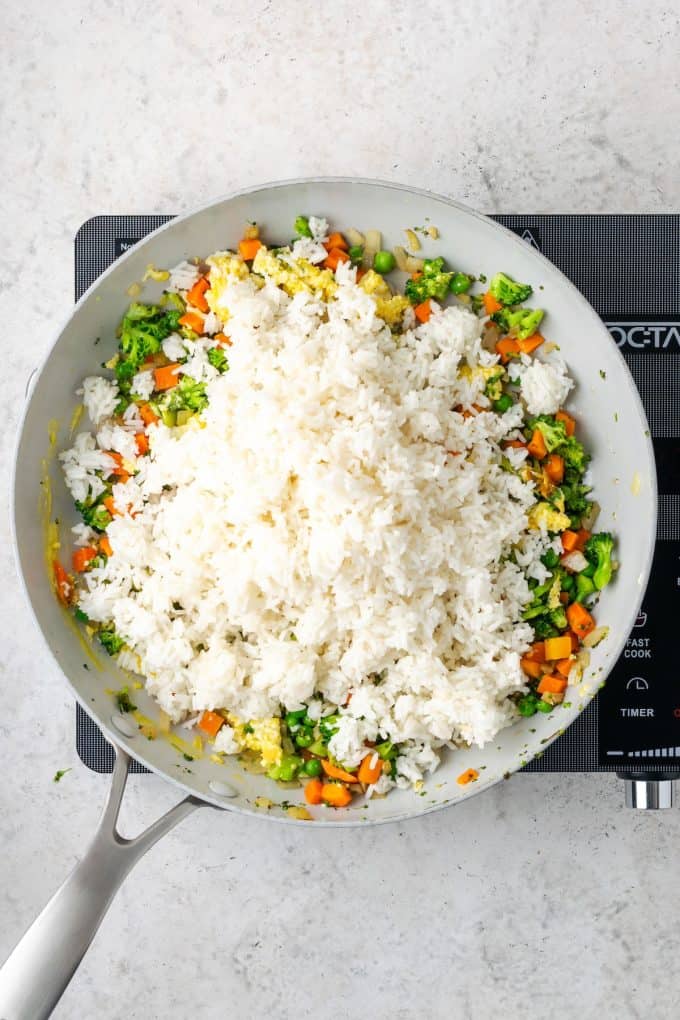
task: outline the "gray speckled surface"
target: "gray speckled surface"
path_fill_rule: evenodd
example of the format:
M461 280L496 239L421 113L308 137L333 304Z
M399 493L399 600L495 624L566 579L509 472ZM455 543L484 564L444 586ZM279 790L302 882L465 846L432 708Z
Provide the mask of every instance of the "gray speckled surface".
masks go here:
M253 181L313 174L361 174L426 186L488 211L677 211L680 206L680 154L673 129L680 116L677 12L662 2L584 4L548 5L532 0L494 4L375 2L360 8L295 2L172 3L71 1L49 7L27 0L6 19L2 71L5 189L0 199L5 229L0 271L5 338L6 428L0 437L6 479L26 380L72 302L72 238L81 221L98 212L177 211ZM55 1015L61 1020L87 1018L357 1017L568 1018L676 1016L680 985L672 970L680 894L674 871L680 828L677 811L653 815L624 813L621 788L611 776L521 776L456 809L405 825L353 831L298 830L201 811L157 846L130 876ZM0 793L0 958L75 862L95 824L107 779L87 772L75 758L73 704L28 618L14 573L5 501L0 524L2 679L6 708L0 723L5 778ZM174 795L158 779L133 777L124 816L132 829L169 805ZM74 766L58 786L51 783L55 769Z

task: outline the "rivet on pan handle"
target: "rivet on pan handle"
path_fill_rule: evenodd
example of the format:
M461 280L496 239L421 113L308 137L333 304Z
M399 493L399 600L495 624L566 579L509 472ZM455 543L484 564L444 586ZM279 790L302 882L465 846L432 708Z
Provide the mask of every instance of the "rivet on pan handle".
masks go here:
M116 827L128 772L129 757L122 749L116 748L116 761L109 795L94 839L82 859L25 934L0 970L0 1019L5 1020L42 1020L50 1016L89 946L118 888L136 862L164 835L204 802L190 796L176 805L137 837L127 840L119 834Z

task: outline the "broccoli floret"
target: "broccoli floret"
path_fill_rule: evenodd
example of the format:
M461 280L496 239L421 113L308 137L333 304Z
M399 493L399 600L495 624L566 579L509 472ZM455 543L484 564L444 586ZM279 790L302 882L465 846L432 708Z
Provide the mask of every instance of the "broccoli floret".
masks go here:
M430 298L434 298L439 301L443 301L449 289L450 283L454 273L445 271L443 256L430 260L424 260L422 273L416 280L410 279L405 284L405 294L413 305L417 305Z
M116 656L125 644L124 640L118 635L113 627L107 627L99 630L98 635L99 640L110 656Z
M308 218L301 215L296 217L294 224L295 233L300 237L306 237L310 238L313 237Z
M558 629L555 627L547 616L541 616L532 621L535 637L540 640L551 637L556 637L559 633Z
M572 521L579 521L591 511L593 503L587 498L591 488L579 482L572 482L571 484L563 483L559 489L564 499L564 503L565 511Z
M524 610L522 616L524 620L531 620L548 612L548 601L554 581L554 576L552 573L547 581L539 585L535 585L532 590L532 600Z
M587 598L595 592L595 585L593 580L583 572L576 575L575 590L575 602L584 603Z
M547 448L548 452L553 452L565 442L567 438L565 426L562 421L557 421L554 416L546 415L541 415L529 421L528 426L532 434L536 428L541 432Z
M564 458L566 471L565 476L568 485L569 484L580 479L586 471L590 458L583 446L578 440L571 436L566 439L559 447L559 453Z
M111 515L103 504L99 502L92 503L77 501L75 503L76 508L81 515L85 524L100 532L105 531L112 519Z
M203 410L209 404L205 391L205 384L197 381L188 375L183 375L179 382L159 403L162 409L172 412L187 410L197 413Z
M549 548L541 557L541 563L549 569L553 569L559 564L559 557L557 552L553 548Z
M215 347L208 350L207 356L210 363L221 373L226 372L229 368L227 358L223 350L219 347Z
M492 319L499 324L504 331L520 339L526 339L536 333L544 315L544 311L540 309L519 308L511 309L504 308L492 314Z
M339 714L333 714L322 718L319 720L319 730L322 738L327 745L331 738L338 730Z
M613 568L612 557L614 542L611 533L601 532L591 536L586 543L584 553L588 560L594 567L592 578L596 590L602 590L611 580Z
M149 355L157 353L160 349L162 341L178 329L182 311L176 307L167 311L159 306L132 302L120 325L120 350L123 356L116 367L116 374L121 382L120 372L124 373L126 378L131 378ZM123 370L124 365L132 366Z
M507 306L511 306L520 304L529 298L533 292L533 288L528 284L523 284L513 280L506 273L499 272L492 279L489 286L489 290L496 300Z
M554 637L567 628L567 619L565 611L561 605L553 609L548 609L546 594L536 613L532 612L532 605L521 614L525 620L530 620L537 638Z

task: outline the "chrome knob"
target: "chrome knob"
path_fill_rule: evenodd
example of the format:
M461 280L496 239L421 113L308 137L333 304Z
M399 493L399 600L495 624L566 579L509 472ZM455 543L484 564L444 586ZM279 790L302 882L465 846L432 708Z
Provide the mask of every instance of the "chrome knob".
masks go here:
M673 781L669 779L654 780L650 779L635 779L625 778L625 801L626 807L643 810L651 810L671 808L673 804Z

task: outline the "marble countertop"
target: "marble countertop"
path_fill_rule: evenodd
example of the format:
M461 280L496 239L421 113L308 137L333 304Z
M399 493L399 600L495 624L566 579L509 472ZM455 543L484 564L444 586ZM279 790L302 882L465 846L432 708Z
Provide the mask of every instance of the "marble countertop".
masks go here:
M0 441L6 480L27 378L72 305L73 236L84 219L101 212L179 212L251 182L319 174L372 176L428 187L486 211L678 211L680 204L678 14L663 2L547 5L534 0L466 4L377 0L361 6L235 0L227 5L122 0L105 5L83 0L52 5L26 0L7 19L0 86L4 101L4 240L0 262L6 422ZM680 891L674 872L680 833L679 811L637 814L623 810L621 785L610 775L525 775L453 809L406 824L351 831L298 829L204 811L192 816L148 854L129 877L55 1014L60 1020L255 1017L471 1018L675 1017L680 985L669 964L677 937ZM12 562L7 505L2 501L0 527L3 713L0 722L4 780L0 792L0 959L74 864L94 829L108 780L83 768L74 751L74 703L29 619ZM175 794L155 776L131 777L124 824L133 831L172 803ZM56 768L72 768L57 786L51 781Z

